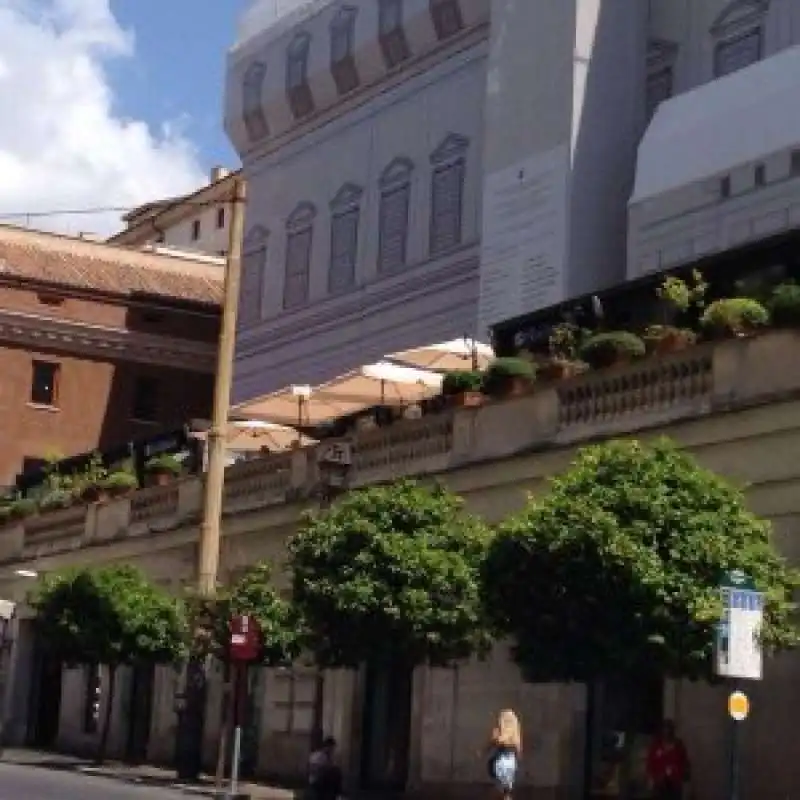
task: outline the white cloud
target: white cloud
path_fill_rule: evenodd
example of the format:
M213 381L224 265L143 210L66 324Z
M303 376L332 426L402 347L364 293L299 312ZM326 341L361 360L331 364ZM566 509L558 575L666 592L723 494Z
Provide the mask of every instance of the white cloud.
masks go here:
M25 224L25 219L2 217L6 213L106 207L128 207L197 188L205 178L195 151L173 121L154 132L142 121L123 118L115 112L113 92L106 69L109 60L134 56L134 38L119 26L109 7L109 0L0 0L0 217L0 221ZM86 230L108 234L120 226L118 212L75 217L30 218L30 225L73 233Z

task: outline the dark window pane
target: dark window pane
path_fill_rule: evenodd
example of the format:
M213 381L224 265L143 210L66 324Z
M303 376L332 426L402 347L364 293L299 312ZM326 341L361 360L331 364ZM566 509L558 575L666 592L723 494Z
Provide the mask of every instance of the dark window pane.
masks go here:
M410 184L404 184L394 189L386 191L381 198L379 233L379 271L388 272L403 266L406 262L406 251L410 194Z
M141 376L136 379L132 409L132 418L136 420L151 422L156 421L158 410L158 391L159 387L157 379L149 376Z
M58 387L59 365L51 362L33 361L33 367L31 389L31 403L39 405L56 406L58 399Z

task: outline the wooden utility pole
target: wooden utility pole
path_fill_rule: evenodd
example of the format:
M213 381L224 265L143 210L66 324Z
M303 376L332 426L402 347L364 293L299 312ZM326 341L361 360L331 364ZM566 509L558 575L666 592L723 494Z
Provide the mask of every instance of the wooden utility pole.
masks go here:
M229 244L224 284L224 295L214 392L212 423L207 435L208 465L204 488L203 519L200 531L198 567L198 588L201 594L209 596L215 592L219 565L226 437L229 412L235 345L237 311L240 289L242 250L246 196L246 186L243 178L237 177L234 183L229 236Z

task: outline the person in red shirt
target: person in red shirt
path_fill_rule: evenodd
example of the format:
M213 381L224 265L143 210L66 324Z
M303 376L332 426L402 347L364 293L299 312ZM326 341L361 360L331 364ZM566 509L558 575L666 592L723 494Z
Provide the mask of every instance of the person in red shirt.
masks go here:
M653 790L653 799L658 800L681 800L684 786L689 779L690 766L686 749L682 741L677 737L674 723L670 720L664 720L661 733L654 738L650 746L647 757L647 771Z

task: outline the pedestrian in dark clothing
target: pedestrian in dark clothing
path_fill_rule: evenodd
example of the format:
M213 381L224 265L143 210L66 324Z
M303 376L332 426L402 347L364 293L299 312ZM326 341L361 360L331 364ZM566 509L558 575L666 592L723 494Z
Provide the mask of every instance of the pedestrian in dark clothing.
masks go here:
M309 770L308 774L309 788L309 794L312 800L338 800L342 789L342 776L341 771L335 760L336 740L332 737L326 737L320 747L309 756Z
M664 720L661 733L654 738L649 749L647 759L647 773L653 789L653 800L682 800L685 786L690 776L690 765L686 748L676 733L674 723L670 720Z

